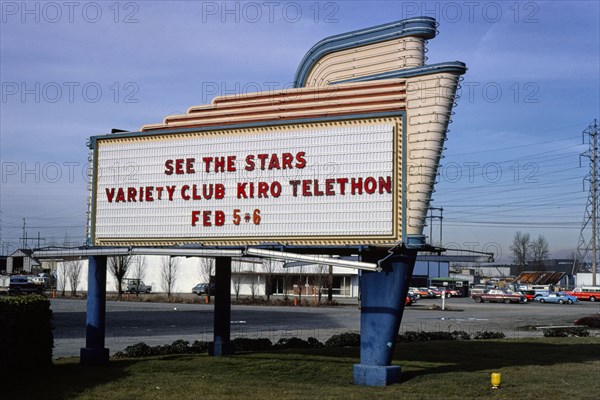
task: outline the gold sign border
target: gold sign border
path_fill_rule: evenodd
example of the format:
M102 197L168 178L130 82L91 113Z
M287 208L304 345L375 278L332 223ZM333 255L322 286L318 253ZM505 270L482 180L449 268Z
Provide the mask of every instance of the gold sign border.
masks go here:
M402 202L402 115L392 117L353 119L322 122L285 124L268 126L243 128L235 127L228 129L221 128L213 130L176 133L165 133L161 134L155 131L150 133L143 133L121 137L103 136L97 137L94 158L94 176L92 212L91 231L93 244L100 246L168 246L184 244L198 244L214 246L233 246L254 245L268 243L275 243L285 245L327 246L334 245L392 245L401 240L402 230L401 206ZM184 140L190 138L214 136L227 136L289 132L302 129L307 130L317 130L345 126L370 126L379 124L393 124L393 132L394 161L393 170L393 233L389 235L305 236L261 236L254 238L243 237L217 238L190 237L174 238L107 238L97 239L95 220L98 195L98 155L101 151L102 145L146 141Z

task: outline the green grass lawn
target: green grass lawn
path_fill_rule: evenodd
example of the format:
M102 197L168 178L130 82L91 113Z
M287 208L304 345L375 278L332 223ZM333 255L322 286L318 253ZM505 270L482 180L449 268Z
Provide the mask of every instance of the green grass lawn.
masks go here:
M361 387L353 385L352 367L359 359L359 349L288 350L265 353L244 353L233 356L215 358L204 355L182 355L134 359L112 360L107 367L82 367L75 358L58 360L52 368L21 375L3 384L0 393L1 399L198 399L203 400L222 399L259 400L304 399L318 400L337 399L565 399L570 398L598 400L600 392L600 337L572 338L513 340L441 341L398 343L393 363L402 366L403 383L381 388ZM490 372L500 372L502 376L502 388L496 391L490 388Z

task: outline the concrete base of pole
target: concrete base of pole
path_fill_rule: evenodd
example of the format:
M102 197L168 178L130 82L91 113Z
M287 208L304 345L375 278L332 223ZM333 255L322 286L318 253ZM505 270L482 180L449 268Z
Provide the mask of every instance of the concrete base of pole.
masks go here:
M215 356L220 357L218 356L234 355L234 347L232 342L211 342L209 346L208 353L211 356Z
M106 365L109 363L109 348L80 348L80 364L93 366Z
M365 386L386 386L392 384L401 382L401 366L379 366L371 365L355 364L353 368L354 384Z

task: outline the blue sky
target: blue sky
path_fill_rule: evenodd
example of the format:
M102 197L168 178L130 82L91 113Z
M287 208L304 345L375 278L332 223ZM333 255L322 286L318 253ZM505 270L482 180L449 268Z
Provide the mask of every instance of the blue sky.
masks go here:
M0 79L2 86L0 105L0 189L1 249L13 249L19 241L25 217L28 238L45 237L43 244L84 241L87 191L87 138L115 129L136 130L143 124L160 122L166 115L185 112L190 106L209 102L215 95L290 87L299 62L309 48L323 37L418 15L434 16L439 22L439 35L429 42L428 63L457 60L465 62L469 69L464 78L432 206L444 208L443 245L495 252L501 261L510 261L510 243L516 231L545 236L554 256L567 256L576 249L587 198L582 185L588 168L579 166L579 154L587 150L580 134L600 113L600 9L597 1L563 2L499 2L350 1L346 2L282 1L266 2L176 1L18 2L2 1L0 21ZM433 241L439 241L437 221Z

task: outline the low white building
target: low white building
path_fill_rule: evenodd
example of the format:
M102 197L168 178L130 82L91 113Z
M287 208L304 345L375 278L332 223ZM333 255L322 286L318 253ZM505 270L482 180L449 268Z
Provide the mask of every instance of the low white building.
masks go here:
M592 286L593 284L593 274L591 273L577 273L575 277L575 286L577 287L588 286ZM600 273L596 273L596 285L600 287Z
M307 265L284 268L283 263L274 261L264 261L257 259L233 259L232 264L231 295L250 296L265 296L270 275L271 294L292 295L311 296L315 294L318 287L327 288L330 267L318 265ZM191 293L192 288L198 283L209 282L214 275L214 260L209 258L191 257L175 257L174 261L175 267L171 269L174 278L171 293ZM131 258L131 263L124 277L140 279L147 285L151 285L153 293L166 292L165 275L169 257L157 256L136 256ZM76 282L77 292L87 292L87 259L58 262L54 273L57 279L57 289L59 293L63 290L71 292L72 282ZM337 297L358 297L358 271L351 268L331 267L333 295ZM108 265L107 278L107 292L117 292L116 280ZM78 272L77 280L72 277Z

